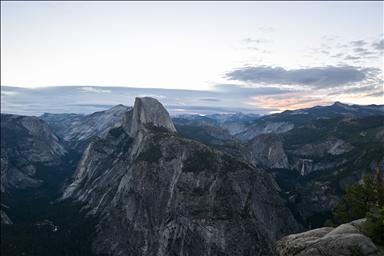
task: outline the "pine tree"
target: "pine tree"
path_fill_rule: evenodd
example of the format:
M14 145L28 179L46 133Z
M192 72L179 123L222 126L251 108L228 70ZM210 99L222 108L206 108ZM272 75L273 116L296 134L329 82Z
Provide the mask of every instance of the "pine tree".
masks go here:
M373 212L377 208L383 206L384 200L383 187L381 183L381 179L376 178L377 182L374 181L374 175L368 174L363 176L364 183L360 184L356 182L351 186L346 185L346 194L342 197L345 201L346 204L335 203L335 210L332 212L334 217L338 222L342 223L346 223L360 218L364 218L368 212Z

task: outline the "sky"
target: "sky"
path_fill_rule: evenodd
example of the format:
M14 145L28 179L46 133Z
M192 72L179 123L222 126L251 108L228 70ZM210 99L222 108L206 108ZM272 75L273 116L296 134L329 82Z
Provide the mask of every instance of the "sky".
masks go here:
M324 2L302 1L295 2L229 1L172 1L168 2L154 1L83 1L1 1L1 113L40 115L45 112L56 112L89 113L120 104L132 106L135 97L150 96L157 98L172 113L250 112L264 114L319 105L330 105L336 101L359 105L383 104L383 25L384 7L381 1Z

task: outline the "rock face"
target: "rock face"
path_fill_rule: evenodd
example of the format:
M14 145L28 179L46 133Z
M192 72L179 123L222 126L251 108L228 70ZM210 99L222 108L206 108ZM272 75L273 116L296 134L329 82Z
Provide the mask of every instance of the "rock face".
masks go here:
M222 149L226 152L232 155L237 156L243 159L255 167L260 167L268 169L272 168L275 169L289 169L289 164L288 159L284 151L282 138L277 134L269 133L267 134L261 134L255 137L246 143L229 143Z
M273 247L275 256L290 256L297 255L304 256L327 255L331 256L346 255L352 255L353 250L360 249L364 255L383 255L374 244L371 239L366 236L356 227L361 221L340 225L340 226L336 228L326 227L312 230L302 233L287 236L276 242Z
M96 112L90 115L76 114L53 114L45 113L40 117L49 124L56 135L62 138L70 144L73 149L82 153L88 145L92 137L95 136L104 137L109 129L121 123L125 113L130 108L120 104L112 108L105 111Z
M305 145L299 149L292 152L296 155L305 156L317 155L315 156L324 156L324 154L338 155L346 153L350 151L355 148L349 143L344 141L345 140L334 138L329 138L324 141L321 141Z
M164 128L170 132L177 132L169 114L164 108L160 102L153 98L147 97L142 98L136 98L134 108L124 116L123 126L130 137L135 137L138 131L145 125L150 124L156 127L160 127Z
M173 116L172 120L173 120L174 124L181 124L194 123L205 122L216 125L221 125L225 123L234 123L239 122L241 123L257 119L261 117L259 114L255 114L251 113L245 114L241 112L236 112L238 113L230 114L217 114L219 113L209 115L189 114L185 114Z
M174 124L179 134L187 138L191 138L195 140L213 145L224 145L229 142L233 142L235 138L229 134L228 130L216 125L203 121L199 122L193 122L186 124Z
M240 141L248 141L260 134L275 133L277 134L286 132L294 128L294 124L287 122L274 122L268 121L260 124L242 125L234 123L226 123L221 126L227 128L236 139Z
M49 125L39 118L31 116L21 116L17 115L1 114L1 191L3 192L9 188L14 188L37 187L42 183L34 177L36 170L36 165L41 164L47 166L58 165L62 163L61 157L67 152L66 148L61 144L56 136L52 134Z
M150 98L136 98L134 109L127 112L121 127L116 127L110 130L105 138L94 138L84 153L71 182L63 194L63 198L73 198L86 204L85 209L89 214L99 216L99 221L96 239L92 246L94 253L108 253L115 255L271 255L273 242L287 234L298 232L303 229L296 222L288 209L284 206L267 174L250 166L243 161L206 145L178 136L168 113L157 100Z
M270 168L288 168L288 159L284 151L283 143L280 137L276 134L269 133L267 134L262 134L256 137L249 142L251 152L250 162L256 164L260 164L263 166Z
M1 224L10 225L14 223L9 219L9 218L6 213L0 210L1 218Z

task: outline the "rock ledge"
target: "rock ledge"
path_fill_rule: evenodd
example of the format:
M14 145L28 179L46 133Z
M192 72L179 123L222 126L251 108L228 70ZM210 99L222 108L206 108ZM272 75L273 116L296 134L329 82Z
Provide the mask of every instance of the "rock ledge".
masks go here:
M355 248L359 247L362 251L364 255L384 256L375 245L370 238L364 235L359 227L365 220L359 220L347 224L343 224L336 228L326 227L316 229L301 233L289 235L276 242L273 246L274 255L280 256L288 256L292 255L307 256L326 255L330 256L345 255L351 255L351 248Z

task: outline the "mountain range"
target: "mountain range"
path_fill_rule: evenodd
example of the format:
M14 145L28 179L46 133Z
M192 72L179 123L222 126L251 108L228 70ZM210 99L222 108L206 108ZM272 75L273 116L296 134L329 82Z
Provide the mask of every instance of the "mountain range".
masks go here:
M133 108L121 105L89 115L77 114L55 114L45 113L39 117L1 114L1 144L2 236L1 249L7 254L56 254L59 249L63 254L82 255L271 255L273 243L287 235L304 231L309 228L322 227L334 204L341 201L345 186L361 179L364 174L373 172L377 168L384 169L384 105L352 106L337 102L331 106L294 110L266 116L254 114L227 114L170 116L167 110L155 98L136 98ZM27 232L39 234L39 236L29 236Z

